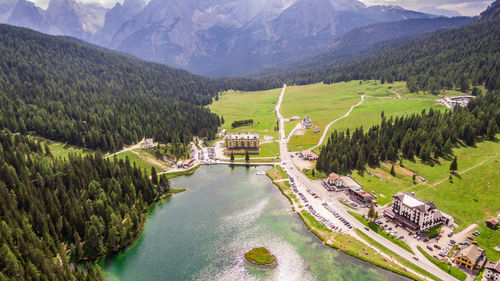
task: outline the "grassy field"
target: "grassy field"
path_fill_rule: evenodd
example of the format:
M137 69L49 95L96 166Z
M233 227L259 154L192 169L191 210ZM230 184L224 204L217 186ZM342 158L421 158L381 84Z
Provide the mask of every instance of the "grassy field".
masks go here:
M407 267L412 269L417 272L423 275L431 278L435 280L439 280L440 279L430 273L419 267L408 261L377 242L364 233L357 229L356 228L356 233L369 243L377 248L386 254L395 259L401 264L402 264Z
M220 95L219 100L208 106L212 111L223 116L225 122L222 127L230 132L237 133L247 132L260 134L262 139L263 135L270 135L277 138L278 134L274 130L276 123L276 117L274 109L278 100L281 88L266 91L248 92L242 92L228 91L227 93ZM254 119L254 125L239 127L232 130L231 123L236 120L246 120L249 119Z
M156 172L161 172L162 170L160 167L156 166L145 160L140 157L131 151L126 151L113 156L114 157L118 158L116 159L121 159L125 160L127 156L128 157L131 164L135 163L137 167L143 170L143 172L147 173L149 175L151 172L151 168L154 167L158 171Z
M352 81L332 84L330 85L318 84L288 87L285 96L282 107L282 113L286 118L296 115L302 117L306 115L321 129L321 133L314 133L312 129L306 129L304 135L293 135L290 140L290 150L295 151L312 147L319 141L323 131L329 123L347 113L352 106L361 100L360 93L366 94L364 103L355 108L349 117L340 120L330 127L329 134L335 130L353 129L362 126L366 128L381 122L381 112L384 111L386 116L393 116L418 113L424 109L439 108L435 103L436 96L422 93L418 94L410 94L405 88L405 84L401 82L390 84L381 84L376 81ZM298 121L286 123L285 128L288 135ZM405 99L396 99L396 94L391 91L396 88Z
M70 153L82 155L93 153L93 151L88 149L73 146L57 142L47 142L43 141L42 144L43 146L43 143L48 143L49 148L54 157L59 158L67 158Z
M478 236L474 236L474 238L478 243L479 246L485 250L485 253L489 260L494 261L500 261L500 252L495 251L493 247L500 247L500 229L493 230L487 227L484 222L478 223L478 228L476 229L482 233ZM485 218L489 220L489 217Z
M464 280L467 278L467 274L461 270L450 265L444 263L432 257L419 246L418 245L418 250L430 261L438 267L447 273L459 280Z

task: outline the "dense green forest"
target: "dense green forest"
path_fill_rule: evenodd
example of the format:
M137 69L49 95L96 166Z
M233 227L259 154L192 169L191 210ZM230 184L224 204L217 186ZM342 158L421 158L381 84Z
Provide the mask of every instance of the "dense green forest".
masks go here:
M87 275L69 269L69 262L90 258L116 251L129 243L140 231L145 219L146 208L149 203L154 202L165 189L169 187L168 180L161 176L159 186L153 186L148 175L143 174L140 169L131 166L128 160L107 160L96 154L88 156L72 155L66 160L55 158L51 155L48 146L42 147L40 143L28 137L19 135L14 136L1 132L0 140L0 280L68 280L72 278L94 280L99 279L99 272L92 271Z
M470 102L466 108L456 107L451 111L442 112L431 110L414 115L386 119L384 115L380 125L374 126L365 131L362 127L357 129L353 132L334 132L330 137L326 145L322 148L316 165L317 169L326 172L349 173L352 169L364 170L366 165L378 166L381 161L396 161L400 158L413 159L417 156L426 162L431 164L435 159L452 155L452 149L460 144L472 146L481 138L494 138L500 127L500 90L481 94Z
M127 144L135 143L144 137L153 137L162 143L188 143L194 135L213 139L220 123L219 117L202 106L210 103L220 90L234 88L251 90L255 89L281 86L277 81L272 85L263 85L264 82L245 78L224 79L216 80L195 75L163 65L147 62L100 48L71 39L46 35L26 29L0 24L0 119L0 129L5 128L19 133L33 132L47 138L89 148L110 151L116 150Z
M469 91L471 85L485 85L489 89L500 89L500 33L500 18L498 10L500 6L500 1L496 0L476 21L461 27L447 29L424 35L418 35L378 43L366 49L362 49L353 53L348 50L338 55L328 53L314 57L314 59L293 65L294 70L272 75L276 79L280 79L289 84L307 84L320 82L331 83L342 81L376 79L383 81L407 81L408 88L413 92L423 90L435 93L442 89L455 89L463 91Z

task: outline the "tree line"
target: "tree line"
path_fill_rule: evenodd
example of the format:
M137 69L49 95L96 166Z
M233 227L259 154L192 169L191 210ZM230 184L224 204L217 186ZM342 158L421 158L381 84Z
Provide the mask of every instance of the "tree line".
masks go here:
M25 136L8 134L2 131L0 140L0 280L104 280L101 272L90 266L86 274L70 267L70 262L90 259L119 250L135 238L144 223L147 206L159 198L161 192L170 186L166 177L155 178L155 187L147 175L134 165L130 165L129 160L105 159L99 154L84 156L71 154L67 160L53 157L48 146Z
M481 94L470 102L466 108L456 107L451 111L438 111L431 109L426 113L425 109L421 114L414 114L407 116L387 118L383 116L381 123L366 130L362 127L355 129L352 133L348 130L344 132L333 131L326 145L322 147L316 166L317 169L326 172L334 172L346 174L355 169L364 170L366 165L378 166L380 162L387 161L395 162L400 159L413 159L417 156L423 161L432 165L433 161L441 157L451 156L453 153L452 149L460 144L472 146L481 138L494 139L500 125L500 90Z
M214 138L221 121L219 117L203 106L208 105L221 90L232 89L251 90L282 86L276 81L268 81L245 78L210 79L166 66L137 59L70 39L46 35L23 28L4 25L0 25L0 117L0 129L7 128L12 131L21 133L32 132L47 138L79 146L106 151L119 150L122 146L137 142L144 137L152 137L163 143L187 143L195 136L210 139Z
M255 122L254 121L253 119L249 119L247 120L236 120L233 122L232 122L231 126L233 129L239 127L251 125Z
M301 85L322 82L329 84L343 81L376 79L382 82L405 81L410 92L425 91L438 94L441 89L451 89L467 92L473 87L479 85L485 85L488 90L500 89L500 74L499 70L500 54L498 47L500 43L500 18L497 13L491 13L500 5L497 0L490 8L483 12L481 17L470 23L460 27L446 29L427 34L405 37L377 43L364 49L343 50L337 53L326 52L313 57L309 57L301 63L293 63L290 67L284 66L285 72L269 74L260 78L268 80L278 79L289 85Z

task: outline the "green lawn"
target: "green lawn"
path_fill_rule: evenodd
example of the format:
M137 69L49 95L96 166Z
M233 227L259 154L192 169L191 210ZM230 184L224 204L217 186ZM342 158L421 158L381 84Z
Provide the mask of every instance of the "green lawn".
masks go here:
M361 101L360 92L367 96L364 103L354 109L349 117L340 120L330 127L328 134L336 130L354 129L361 126L368 128L373 125L381 123L381 112L384 111L386 116L419 113L424 109L439 108L435 103L438 96L421 93L417 94L411 94L404 90L406 85L401 82L390 84L381 84L376 81L369 81L360 83L360 81L351 81L332 84L331 85L317 84L302 86L292 86L287 88L281 111L284 117L298 116L302 117L306 115L313 121L313 125L319 125L321 133L314 133L312 129L307 129L304 135L295 135L291 137L289 146L290 150L295 151L309 148L317 144L324 130L329 123L347 113L351 107ZM414 99L395 99L396 95L392 93L390 88L397 89L403 97L416 98ZM286 132L288 135L298 121L285 123Z
M393 237L387 233L380 226L373 222L369 221L365 219L360 215L356 213L348 211L348 212L366 226L370 228L371 230L375 232L397 245L411 253L414 254L414 253L410 247L403 241Z
M281 88L266 91L244 92L227 91L227 93L220 95L219 100L208 106L212 111L223 116L225 122L222 127L230 132L237 133L249 132L252 133L259 133L262 141L263 135L270 135L277 138L278 134L274 130L276 123L276 116L274 110L281 92ZM254 125L239 127L232 130L231 123L236 120L246 120L249 119L254 119Z
M117 159L121 159L125 160L126 157L128 157L131 164L135 163L137 167L143 170L143 172L147 173L149 175L151 172L151 168L154 166L157 171L157 172L161 172L163 170L161 168L150 163L141 158L134 153L130 151L127 151L120 153L110 158L116 157Z
M73 146L57 142L47 142L49 146L51 153L57 158L68 158L69 153L77 154L81 154L85 155L90 153L94 153L91 150L83 148Z
M494 229L487 228L483 220L482 222L478 223L478 228L476 229L482 233L478 236L474 236L474 238L478 243L479 247L483 248L487 257L491 261L500 261L500 252L495 251L493 247L500 247L500 229L492 230ZM488 219L491 217L487 217L484 219Z
M392 258L395 258L400 263L404 265L405 267L410 268L419 273L423 275L431 278L435 280L439 280L440 279L430 273L419 267L408 261L392 251L380 244L362 232L360 230L356 229L356 233L369 243L388 255Z
M459 280L464 280L467 278L467 274L461 270L456 268L451 265L446 264L432 257L419 246L418 245L418 250L430 261L438 267L447 273Z

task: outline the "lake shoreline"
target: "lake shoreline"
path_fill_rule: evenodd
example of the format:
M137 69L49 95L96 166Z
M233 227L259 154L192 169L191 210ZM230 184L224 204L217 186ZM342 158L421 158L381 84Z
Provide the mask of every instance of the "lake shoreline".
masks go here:
M360 260L371 264L377 267L414 280L423 280L404 272L395 269L391 267L385 266L370 260L351 251L343 249L339 247L332 243L328 243L319 233L312 224L308 222L306 218L300 212L295 209L293 202L293 198L287 194L283 188L275 181L280 179L278 178L274 178L270 173L266 173L266 174L273 184L278 187L282 194L282 195L286 197L290 203L293 211L298 215L308 230L314 234L318 238L323 242L323 244L330 247L340 251L348 255L356 258Z

